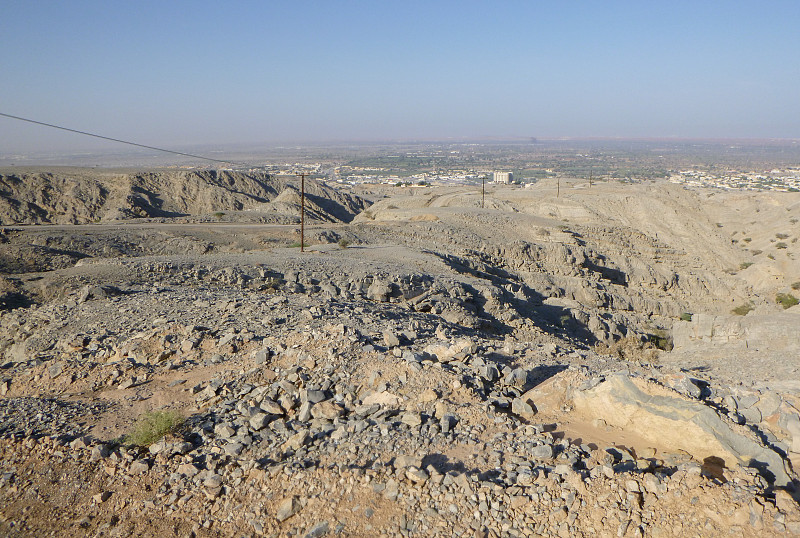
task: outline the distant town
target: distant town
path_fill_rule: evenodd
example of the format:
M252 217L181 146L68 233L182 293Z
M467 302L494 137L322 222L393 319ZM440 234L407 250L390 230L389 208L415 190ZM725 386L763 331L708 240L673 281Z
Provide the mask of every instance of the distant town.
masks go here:
M547 140L529 138L513 141L364 143L259 147L252 146L180 148L195 154L213 156L215 160L231 159L230 169L266 171L273 175L284 176L304 173L313 178L342 186L368 184L420 187L435 184L478 184L485 181L503 184L528 184L551 178L577 179L589 181L616 181L630 183L658 180L695 187L763 191L800 191L800 140L717 141L711 140ZM0 154L0 167L22 167L35 165L124 168L142 166L183 169L220 168L219 164L142 151L106 153L97 151L66 155L48 154L38 155Z

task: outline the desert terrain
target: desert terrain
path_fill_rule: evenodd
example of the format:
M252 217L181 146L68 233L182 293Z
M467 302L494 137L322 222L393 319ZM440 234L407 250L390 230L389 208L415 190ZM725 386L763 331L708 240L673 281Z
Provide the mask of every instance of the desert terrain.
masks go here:
M340 187L306 180L305 252L300 252L298 180L259 172L15 168L0 171L0 530L4 536L479 536L800 536L797 467L800 463L800 291L800 193L691 188L663 181L624 182L544 179L529 185L488 185L484 202L480 186ZM167 436L136 436L144 418L171 420Z

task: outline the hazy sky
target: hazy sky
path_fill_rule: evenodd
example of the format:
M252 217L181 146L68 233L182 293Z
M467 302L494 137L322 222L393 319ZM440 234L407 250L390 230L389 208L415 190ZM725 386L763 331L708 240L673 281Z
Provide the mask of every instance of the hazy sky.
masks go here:
M458 1L304 1L240 2L4 0L0 22L0 111L146 144L180 147L195 144L332 140L442 139L449 137L765 137L800 138L800 1ZM0 117L0 152L114 146Z

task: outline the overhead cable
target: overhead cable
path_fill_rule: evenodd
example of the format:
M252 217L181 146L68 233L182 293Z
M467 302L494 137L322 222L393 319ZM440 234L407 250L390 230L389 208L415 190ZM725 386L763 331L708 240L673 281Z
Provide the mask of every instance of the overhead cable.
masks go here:
M226 160L216 159L204 156L180 152L172 150L132 142L65 127L0 112L0 116L61 130L101 139L167 153L226 164L237 164L241 166L248 167L253 166L248 164L244 164Z

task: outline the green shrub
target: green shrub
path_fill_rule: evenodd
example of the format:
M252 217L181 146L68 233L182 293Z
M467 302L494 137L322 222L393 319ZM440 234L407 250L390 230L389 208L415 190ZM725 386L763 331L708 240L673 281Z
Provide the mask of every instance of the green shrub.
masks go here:
M290 244L289 243L288 248L298 248L301 246L300 242L294 242ZM309 247L309 244L307 243L303 243L303 247L305 248Z
M658 329L647 335L649 342L653 344L657 349L665 351L671 351L673 347L672 339L667 331Z
M786 293L780 293L776 295L776 302L781 305L785 310L796 305L800 302L796 297L790 294Z
M800 281L797 281L791 284L791 288L794 290L800 290Z
M224 212L214 212L213 215L217 220L221 220L222 217L226 215L225 214Z
M339 247L343 249L347 248L350 244L350 241L344 238L341 238L338 242Z
M680 315L680 320L689 322L692 321L692 315L691 313L685 312Z
M752 251L752 255L755 256L759 255L760 254L764 252L761 250L760 250L757 249Z
M755 307L751 301L747 303L736 307L731 312L736 315L744 316L751 312Z
M776 249L785 249L789 246L784 242L779 242L775 245Z
M141 415L134 425L132 431L123 437L122 441L125 445L146 447L158 441L167 435L176 432L185 421L179 412L172 410L160 410L158 411L150 411Z
M742 262L741 264L740 262L739 268L742 270L746 269L752 265L753 265L753 262Z
M775 236L779 239L786 239L790 236L788 234L782 233L776 233Z
M747 237L742 240L744 241L748 243L749 243L753 240L752 239L751 237Z

